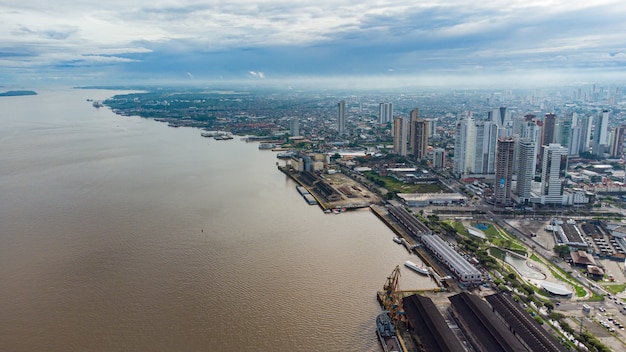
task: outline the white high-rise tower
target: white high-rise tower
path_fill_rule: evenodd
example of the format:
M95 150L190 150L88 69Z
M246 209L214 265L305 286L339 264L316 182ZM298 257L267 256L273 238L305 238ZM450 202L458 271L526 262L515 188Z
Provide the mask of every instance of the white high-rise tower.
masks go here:
M542 173L542 200L544 204L562 204L563 200L563 191L567 167L567 158L568 150L559 144L552 143L547 146L544 146Z

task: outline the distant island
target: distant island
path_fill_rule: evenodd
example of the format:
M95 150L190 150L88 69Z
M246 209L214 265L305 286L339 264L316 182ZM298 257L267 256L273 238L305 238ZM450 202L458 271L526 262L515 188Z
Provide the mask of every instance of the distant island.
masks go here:
M22 96L33 95L37 95L37 92L28 90L18 90L14 91L9 91L0 93L0 97L5 96Z

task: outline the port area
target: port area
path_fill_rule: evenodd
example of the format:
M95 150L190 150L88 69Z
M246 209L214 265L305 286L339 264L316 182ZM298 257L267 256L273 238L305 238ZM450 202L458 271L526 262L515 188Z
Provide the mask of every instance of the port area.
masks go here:
M278 166L278 169L308 191L317 201L319 205L324 211L339 210L343 211L353 209L366 208L373 204L380 203L382 198L358 182L341 173L319 175L312 172L301 172L295 171L288 166Z
M386 207L379 205L371 205L370 208L373 213L395 233L398 237L402 239L402 243L409 252L418 256L425 265L430 268L429 272L433 279L441 290L456 292L462 291L454 279L446 280L442 278L450 277L450 273L436 260L425 250L421 246L417 239L410 234L390 216Z

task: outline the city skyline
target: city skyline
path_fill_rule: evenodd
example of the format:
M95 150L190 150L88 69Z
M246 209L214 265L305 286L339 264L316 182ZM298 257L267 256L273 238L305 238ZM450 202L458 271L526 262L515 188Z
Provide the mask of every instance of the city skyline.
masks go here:
M161 1L141 2L110 1L105 5L89 0L77 3L62 1L51 3L37 1L1 4L0 25L2 35L0 84L4 85L164 83L199 84L238 82L259 84L366 85L374 83L380 87L425 86L515 86L615 79L623 78L626 59L626 35L622 30L621 19L626 12L626 5L616 1L604 1L591 3L556 1L548 3L513 1L469 5L453 1L437 1L426 4L408 4L399 1L377 2L299 2L269 1L262 3L246 1L201 4L185 0L176 4Z

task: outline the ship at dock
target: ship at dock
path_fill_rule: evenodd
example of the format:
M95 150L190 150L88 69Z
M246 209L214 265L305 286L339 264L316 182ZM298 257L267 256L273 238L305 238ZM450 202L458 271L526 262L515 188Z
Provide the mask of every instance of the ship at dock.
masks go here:
M274 148L275 148L276 145L273 143L260 143L258 147L259 150L270 150Z
M397 339L395 328L388 314L388 311L384 311L378 315L376 319L377 329L377 334L382 347L384 352L398 352L402 351L398 338Z
M410 261L405 261L404 265L410 269L411 269L417 272L425 275L429 275L429 272L428 268L419 266L416 264Z

